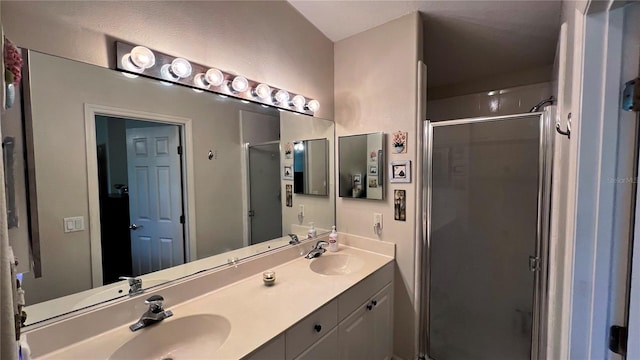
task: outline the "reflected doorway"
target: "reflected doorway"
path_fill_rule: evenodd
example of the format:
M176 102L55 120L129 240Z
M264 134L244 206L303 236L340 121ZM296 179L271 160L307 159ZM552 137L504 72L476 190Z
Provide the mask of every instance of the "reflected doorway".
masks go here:
M255 244L283 236L282 235L282 209L280 171L279 140L260 144L248 145L249 206L249 217L250 221L249 232L250 244Z
M185 237L182 189L183 171L181 157L181 126L172 124L99 115L95 118L99 197L103 284L114 283L121 276L136 276L185 263Z

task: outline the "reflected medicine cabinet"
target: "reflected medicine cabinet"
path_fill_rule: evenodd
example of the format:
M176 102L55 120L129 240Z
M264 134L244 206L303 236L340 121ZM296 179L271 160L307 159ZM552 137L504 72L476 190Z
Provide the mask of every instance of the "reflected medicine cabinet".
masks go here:
M384 196L384 182L383 178L384 170L384 132L345 136L338 137L339 164L339 196L344 197L382 200Z

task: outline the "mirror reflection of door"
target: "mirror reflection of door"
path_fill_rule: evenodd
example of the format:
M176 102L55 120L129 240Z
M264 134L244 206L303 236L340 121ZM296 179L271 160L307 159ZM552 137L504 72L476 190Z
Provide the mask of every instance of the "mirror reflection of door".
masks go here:
M249 145L248 150L249 154L248 169L249 174L250 232L250 244L256 244L268 240L282 236L282 225L280 168L279 141L268 142L268 143L253 145Z
M119 276L135 276L184 263L184 231L182 217L183 204L181 163L178 148L180 144L180 126L153 122L102 116L96 116L96 135L98 154L103 280L105 284L117 281Z

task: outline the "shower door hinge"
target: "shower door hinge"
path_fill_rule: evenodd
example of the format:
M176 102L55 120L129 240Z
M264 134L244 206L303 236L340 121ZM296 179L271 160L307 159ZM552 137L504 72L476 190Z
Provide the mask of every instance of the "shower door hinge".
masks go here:
M627 351L628 329L629 328L615 325L610 327L609 334L609 349L613 352L625 356Z
M640 77L635 79L627 82L624 87L622 97L622 109L628 111L640 112Z
M535 256L529 256L529 269L531 272L535 272L540 270L540 258Z

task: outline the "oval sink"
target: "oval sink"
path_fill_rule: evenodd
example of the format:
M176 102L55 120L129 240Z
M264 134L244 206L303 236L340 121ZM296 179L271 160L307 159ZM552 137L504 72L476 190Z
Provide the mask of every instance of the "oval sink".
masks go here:
M200 314L165 320L159 323L137 331L139 334L120 347L109 359L113 360L128 359L212 359L215 352L228 338L231 326L230 322L224 317L218 315Z
M359 258L351 255L343 254L326 254L312 260L310 264L310 269L318 274L329 275L344 275L356 272L362 269L364 262Z

